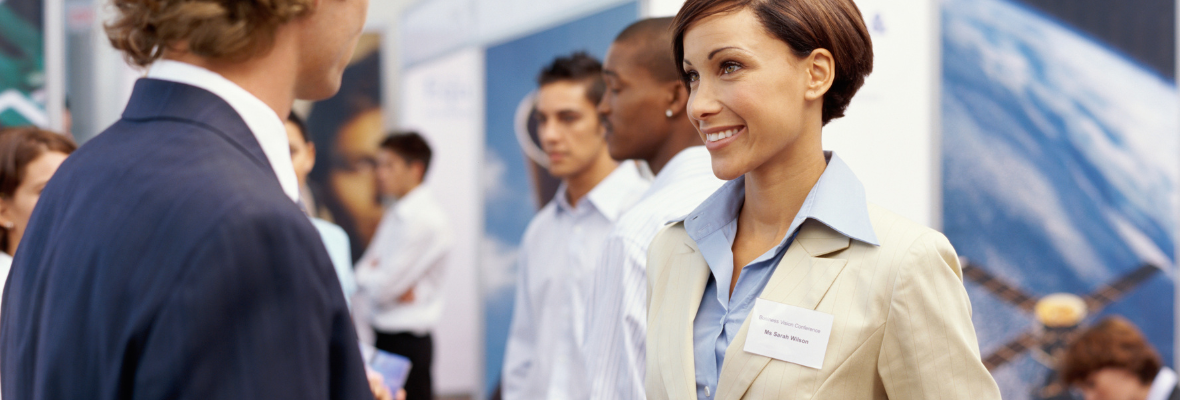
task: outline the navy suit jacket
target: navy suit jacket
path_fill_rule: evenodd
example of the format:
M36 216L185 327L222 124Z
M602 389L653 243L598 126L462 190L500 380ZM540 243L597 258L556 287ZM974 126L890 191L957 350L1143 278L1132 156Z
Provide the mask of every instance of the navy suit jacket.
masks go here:
M194 86L143 78L137 84L122 119L69 156L45 188L16 255L4 293L0 325L0 374L5 399L372 399L341 287L315 227L281 188L259 144L236 111L216 95Z

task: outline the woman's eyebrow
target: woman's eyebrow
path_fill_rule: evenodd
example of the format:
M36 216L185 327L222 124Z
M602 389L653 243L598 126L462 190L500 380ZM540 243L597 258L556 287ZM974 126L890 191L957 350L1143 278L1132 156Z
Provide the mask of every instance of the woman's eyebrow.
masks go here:
M737 47L733 46L727 46L725 47L719 48L714 50L709 53L708 58L710 60L712 60L716 54L722 51L730 49L737 49Z

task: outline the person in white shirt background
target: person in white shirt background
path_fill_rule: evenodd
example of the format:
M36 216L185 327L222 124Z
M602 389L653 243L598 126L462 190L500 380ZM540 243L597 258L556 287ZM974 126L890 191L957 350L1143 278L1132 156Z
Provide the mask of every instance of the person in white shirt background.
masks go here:
M356 318L363 319L373 328L376 348L408 358L412 364L405 386L406 400L430 400L433 396L431 368L433 359L433 343L431 332L439 323L444 305L444 279L447 257L452 245L452 234L446 214L428 189L422 185L430 166L432 152L427 142L416 132L390 134L380 145L376 170L379 192L396 201L386 209L371 243L355 267L356 279L359 289L353 303Z
M601 64L589 55L579 52L566 57L559 57L541 71L538 81L535 116L541 146L548 156L548 172L562 181L555 196L531 221L522 240L517 268L517 284L513 315L505 356L502 383L503 399L588 399L586 367L581 354L582 337L590 286L605 239L617 220L649 186L633 162L618 163L611 158L606 143L606 131L595 108L604 93Z
M1180 391L1176 372L1164 364L1159 354L1134 324L1120 316L1111 316L1103 319L1081 333L1068 345L1060 359L1059 371L1062 383L1080 390L1084 400L1180 400Z
M42 189L69 154L73 152L77 147L73 140L67 136L32 127L0 129L0 228L0 275L0 289L4 288L12 261Z
M294 168L300 191L300 205L304 212L308 214L313 224L319 233L336 272L346 300L350 302L357 289L351 261L352 257L350 241L345 231L337 225L319 218L314 217L310 211L315 209L307 189L307 177L315 165L315 159L316 149L314 143L309 140L306 124L298 115L291 112L284 124L287 132L292 164Z
M646 263L649 244L661 228L669 222L688 214L724 183L713 175L709 153L685 113L688 92L681 80L671 49L671 18L654 18L639 21L624 29L608 50L603 69L607 90L598 108L608 123L610 133L607 137L611 156L618 160L645 160L655 175L651 187L637 204L617 221L607 241L598 264L587 318L584 351L591 380L590 399L644 399L646 317Z

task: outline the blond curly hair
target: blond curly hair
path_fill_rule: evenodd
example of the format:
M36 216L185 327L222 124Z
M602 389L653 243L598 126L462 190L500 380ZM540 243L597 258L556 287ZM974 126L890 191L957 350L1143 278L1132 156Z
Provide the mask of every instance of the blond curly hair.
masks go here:
M182 43L187 43L187 51L199 56L215 60L238 61L269 51L274 41L275 32L279 26L311 11L315 0L111 0L119 15L104 27L112 46L123 52L129 62L142 67L149 65L163 56L166 51Z

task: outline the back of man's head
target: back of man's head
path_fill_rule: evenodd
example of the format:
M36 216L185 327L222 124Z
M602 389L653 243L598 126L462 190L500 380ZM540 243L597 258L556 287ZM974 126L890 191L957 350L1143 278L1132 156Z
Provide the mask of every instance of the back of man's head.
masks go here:
M558 57L550 64L544 67L537 78L538 86L542 87L551 83L566 81L578 82L587 85L586 98L593 104L598 104L605 91L605 84L602 77L602 64L592 56L579 50L566 57Z
M163 56L165 52L182 44L187 44L186 52L211 60L241 61L270 50L278 27L311 11L316 0L112 0L119 15L105 28L112 46L122 51L129 61L140 66L147 66Z
M638 47L636 62L650 73L652 77L661 82L680 80L680 68L675 62L671 46L672 34L671 29L672 17L642 19L626 27L616 38L614 42Z

